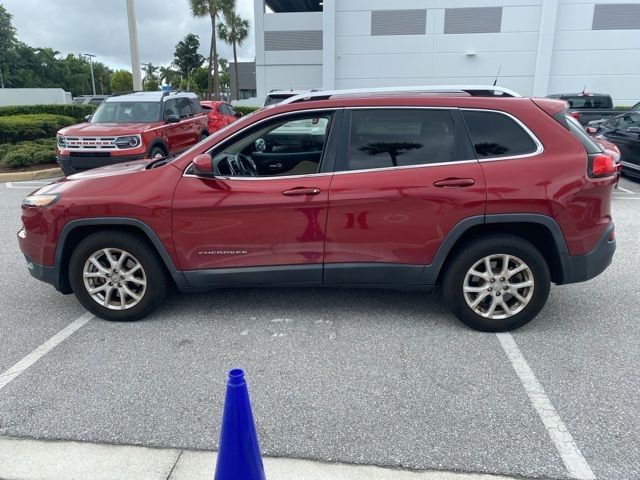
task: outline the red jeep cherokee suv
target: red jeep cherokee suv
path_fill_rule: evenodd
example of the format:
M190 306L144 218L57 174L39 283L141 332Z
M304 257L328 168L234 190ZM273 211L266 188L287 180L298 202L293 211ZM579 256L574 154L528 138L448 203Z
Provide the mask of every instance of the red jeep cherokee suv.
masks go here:
M350 286L426 290L440 284L446 302L459 319L475 329L491 331L515 329L534 318L547 301L550 285L586 281L601 273L610 263L616 246L609 199L616 179L614 163L578 126L566 120L567 103L558 100L521 98L497 87L457 87L426 89L422 92L380 93L316 92L296 97L243 118L178 157L116 165L64 178L31 194L24 201L19 243L32 276L54 285L61 293L73 293L90 312L109 320L134 320L147 314L160 304L170 283L185 291L244 286Z
M64 128L58 132L56 158L66 176L97 167L146 158L156 158L178 153L190 147L208 135L207 120L195 94L188 92L161 92L134 92L115 94L105 100L85 123Z

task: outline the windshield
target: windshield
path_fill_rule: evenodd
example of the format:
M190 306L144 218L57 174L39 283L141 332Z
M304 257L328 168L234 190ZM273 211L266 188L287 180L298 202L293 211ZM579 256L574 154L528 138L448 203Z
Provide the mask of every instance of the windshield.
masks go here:
M160 115L160 102L124 102L110 101L101 104L91 118L91 123L120 123L155 122L159 121Z

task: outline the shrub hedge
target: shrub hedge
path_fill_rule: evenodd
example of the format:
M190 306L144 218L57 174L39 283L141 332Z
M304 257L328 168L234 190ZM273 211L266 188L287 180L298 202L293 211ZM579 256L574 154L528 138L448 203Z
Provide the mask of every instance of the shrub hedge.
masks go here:
M244 116L254 112L260 109L260 107L237 106L236 106L232 107Z
M31 166L41 164L47 164L56 163L55 154L56 138L41 139L21 142L14 144L4 144L0 145L0 165L14 168Z
M24 114L20 115L16 115L0 117L0 143L16 143L22 141L44 138L55 136L57 131L62 128L76 123L75 119L71 117L51 114Z
M0 117L30 114L45 114L60 115L74 118L75 120L79 122L83 121L86 116L93 114L97 106L86 104L75 105L73 104L64 105L48 104L43 104L41 105L11 106L6 106L0 107Z

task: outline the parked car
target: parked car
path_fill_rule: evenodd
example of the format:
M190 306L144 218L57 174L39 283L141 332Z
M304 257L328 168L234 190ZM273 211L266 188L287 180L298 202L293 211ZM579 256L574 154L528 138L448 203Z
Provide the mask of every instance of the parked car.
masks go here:
M587 131L597 140L606 141L612 143L619 149L620 155L622 174L640 178L640 111L630 111L613 118L599 125L587 127Z
M557 98L567 101L569 105L569 113L583 125L587 125L590 122L606 119L620 114L620 110L614 110L613 103L611 96L606 94L580 92L582 93L576 93L554 94L548 96L548 98Z
M90 169L133 160L162 157L176 154L187 149L208 135L207 119L203 112L196 95L189 92L161 92L135 92L112 95L101 104L92 116L87 117L86 122L61 129L57 136L56 158L66 176Z
M289 98L308 92L308 90L271 90L266 96L264 103L264 107L277 104Z
M101 105L110 95L81 95L83 96L74 97L72 100L72 104L89 104L97 106Z
M203 111L207 116L207 124L209 133L215 132L223 128L232 123L242 116L239 112L234 109L231 105L222 101L199 101Z
M480 94L500 87L449 87L446 93L346 94L340 91L294 97L235 122L178 157L128 163L77 174L37 190L23 201L19 243L31 274L63 293L74 293L82 305L96 315L109 320L133 320L145 316L161 303L171 283L184 292L222 287L285 286L371 287L428 291L440 284L445 301L458 318L473 328L488 331L510 330L526 324L540 312L548 297L551 283L564 284L586 281L600 274L611 262L616 244L609 199L617 177L613 161L576 125L567 119L566 102ZM303 121L315 126L307 131L285 126Z

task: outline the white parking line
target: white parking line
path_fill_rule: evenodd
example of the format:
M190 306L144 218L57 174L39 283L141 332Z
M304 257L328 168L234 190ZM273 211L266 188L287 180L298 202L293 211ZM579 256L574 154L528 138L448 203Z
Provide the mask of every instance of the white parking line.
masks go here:
M5 371L0 374L0 390L34 364L46 354L61 343L93 318L93 314L87 312L72 323L46 341Z
M617 188L619 190L628 193L633 194L637 193L633 191L625 188L618 185Z
M534 408L540 417L551 440L558 452L571 478L582 480L595 480L595 476L590 467L581 453L572 436L552 405L542 386L529 366L510 333L496 333L502 346L525 390Z

